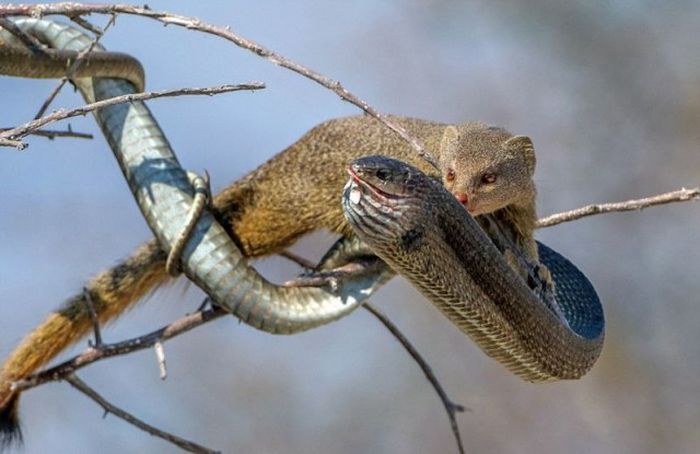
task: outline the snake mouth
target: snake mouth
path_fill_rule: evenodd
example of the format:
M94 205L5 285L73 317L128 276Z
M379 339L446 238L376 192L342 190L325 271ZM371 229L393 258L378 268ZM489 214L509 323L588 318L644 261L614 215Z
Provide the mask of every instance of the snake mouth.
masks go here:
M357 186L364 189L367 189L380 199L385 200L398 200L404 198L404 196L387 192L366 180L354 170L351 164L347 169L348 173Z

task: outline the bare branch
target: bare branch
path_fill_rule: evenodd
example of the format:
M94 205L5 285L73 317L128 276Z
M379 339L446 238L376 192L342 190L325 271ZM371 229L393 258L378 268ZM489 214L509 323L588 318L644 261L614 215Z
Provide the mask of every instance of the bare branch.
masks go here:
M98 37L104 34L107 28L107 26L103 29L99 27L94 25L88 21L77 15L74 16L69 16L70 20L79 26L89 31ZM114 20L116 16L112 15L112 19L109 20L111 24Z
M116 16L112 15L110 19L100 34L98 34L88 47L80 51L77 57L66 71L65 74L54 88L42 105L34 117L35 120L43 116L50 105L65 85L84 61L86 56L93 51L93 50L108 29L115 23Z
M640 199L635 199L619 202L587 205L583 207L572 210L551 215L540 219L537 223L538 228L550 227L558 224L575 220L588 216L613 212L634 211L657 205L679 202L692 201L700 199L700 188L687 189L683 188L679 190Z
M148 433L171 443L188 452L201 453L216 453L218 452L177 436L161 430L144 422L127 412L117 407L109 402L74 374L71 374L64 379L68 382L76 389L94 401L103 408L106 414L110 413Z
M285 258L308 270L312 270L316 268L316 264L311 261L292 252L288 250L285 250L278 253L280 256Z
M27 146L19 139L41 128L47 124L62 120L67 118L84 115L98 109L117 104L167 97L190 95L206 95L210 96L222 93L244 90L257 90L265 88L264 84L257 82L252 82L244 84L227 85L199 88L186 88L124 95L106 99L68 110L62 109L44 117L29 122L9 130L0 133L0 146L12 146L22 150Z
M67 137L83 139L92 139L95 137L93 135L88 133L75 132L69 129L65 131L59 130L38 130L30 132L29 135L33 135L47 138L51 140L58 137ZM0 128L0 133L10 130L15 128Z
M45 46L36 38L26 33L12 21L0 16L0 27L10 32L31 51L36 52L45 53Z
M162 328L145 335L116 343L104 344L99 348L90 347L72 358L58 365L44 371L33 374L12 384L12 389L18 392L35 387L48 382L64 379L78 370L90 364L103 359L153 347L156 343L165 341L206 323L221 317L230 313L217 307L205 310L199 311L181 318Z
M396 325L391 322L386 315L367 302L364 302L362 306L377 318L391 333L401 344L420 367L440 398L444 406L450 420L451 427L457 443L460 454L464 454L464 449L460 433L458 424L456 420L455 413L465 411L465 407L454 402L450 399L429 365L406 337L401 332Z
M314 81L337 94L340 98L355 105L379 121L402 137L416 152L420 156L436 168L438 168L437 162L414 137L410 136L405 129L394 123L367 103L346 89L341 83L272 51L253 41L233 33L229 27L219 27L204 22L196 18L127 5L100 5L73 3L57 3L53 4L25 5L0 5L0 16L23 15L37 16L57 14L73 17L80 15L93 13L108 14L118 13L142 16L156 20L167 25L174 25L220 37L256 54L279 66L286 68Z
M88 312L90 316L91 322L93 326L94 338L94 342L93 346L98 349L99 349L104 345L102 339L101 331L98 317L91 294L87 287L83 287L83 295Z

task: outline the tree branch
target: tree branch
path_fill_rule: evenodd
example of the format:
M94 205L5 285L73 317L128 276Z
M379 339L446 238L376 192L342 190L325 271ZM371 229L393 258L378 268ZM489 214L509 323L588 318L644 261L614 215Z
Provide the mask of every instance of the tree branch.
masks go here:
M104 409L105 415L110 413L152 435L169 442L188 452L213 454L218 452L205 447L193 442L169 433L150 425L112 404L90 387L73 373L64 378L68 382L76 389L94 401Z
M0 17L0 27L6 30L12 34L29 49L34 52L46 53L46 47L36 38L26 33L12 21L7 19L4 17Z
M6 131L0 132L0 146L13 146L23 150L27 146L20 139L50 123L72 117L84 115L95 110L112 105L130 102L167 97L190 95L205 95L210 96L222 93L244 90L259 90L265 88L264 84L256 82L232 85L228 84L214 87L194 88L186 88L124 95L106 99L68 110L61 109L51 114Z
M104 35L104 34L115 22L116 16L112 15L104 28L93 40L88 47L80 51L77 57L67 69L65 74L54 88L42 105L34 117L35 120L43 116L50 105L65 85L84 61L86 56L91 53Z
M442 402L448 415L453 433L457 442L459 453L464 454L464 449L455 413L465 411L465 407L455 403L450 399L429 365L411 343L408 339L389 319L386 315L367 302L364 302L362 306L378 319L401 344L422 370L428 380L432 385Z
M416 152L420 156L436 168L438 168L437 162L425 149L419 141L407 133L405 129L390 120L367 103L349 91L339 82L268 49L253 41L238 35L231 31L230 27L221 27L212 25L193 17L152 10L147 7L142 8L129 5L97 5L74 3L58 3L54 4L22 5L0 5L0 16L25 15L36 17L58 14L73 17L81 15L94 13L105 14L125 14L142 16L155 20L167 25L174 25L221 37L275 64L295 72L314 81L337 94L342 100L352 103L382 123L403 138Z
M58 137L67 137L83 139L92 139L95 137L91 134L72 131L69 126L69 129L64 131L62 130L36 130L27 134L36 136L45 137L51 140ZM0 133L10 130L15 128L0 128Z
M62 380L84 367L90 364L109 357L128 354L137 351L153 347L159 342L165 341L206 323L230 313L220 308L214 307L209 309L197 311L173 322L153 332L120 342L104 344L99 348L91 346L79 354L62 363L43 371L31 375L26 378L13 383L12 390L20 392L38 386L51 381Z
M593 204L572 210L555 214L539 219L537 223L537 228L541 228L553 226L558 224L575 220L592 215L616 212L642 210L647 207L678 202L693 201L700 200L700 188L687 189L683 188L682 189L645 198L628 200L627 201L598 204Z

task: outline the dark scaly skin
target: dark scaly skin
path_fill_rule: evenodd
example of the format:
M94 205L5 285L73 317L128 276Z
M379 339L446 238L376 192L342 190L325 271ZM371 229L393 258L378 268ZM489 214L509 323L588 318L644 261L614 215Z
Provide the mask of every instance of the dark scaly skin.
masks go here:
M595 292L578 270L568 270L569 275L553 275L567 285L575 285L580 281L589 293L582 297L564 292L557 294L558 314L535 296L524 280L516 274L477 223L439 182L405 163L384 157L369 157L357 160L350 167L351 179L344 191L343 203L346 215L356 234L366 244L395 271L403 275L425 295L447 318L475 341L484 352L527 381L538 382L582 377L593 366L601 351L604 337L602 311ZM585 320L573 330L568 321Z
M77 58L79 53L75 51L47 49L40 51L9 45L0 39L0 74L21 77L57 79L65 76L66 72ZM139 92L144 90L145 82L145 77L143 68L139 61L127 54L95 50L84 56L73 75L75 79L96 77L124 79L132 83Z

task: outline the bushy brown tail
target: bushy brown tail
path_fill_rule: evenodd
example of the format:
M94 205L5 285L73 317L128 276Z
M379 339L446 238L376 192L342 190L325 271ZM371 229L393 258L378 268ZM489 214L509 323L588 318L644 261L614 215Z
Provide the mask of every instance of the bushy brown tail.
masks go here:
M2 452L14 443L21 443L22 439L22 435L18 415L18 405L19 395L15 394L10 396L10 400L0 410L0 452Z
M18 413L18 403L19 395L11 390L11 384L34 373L66 348L93 330L85 294L82 293L71 298L57 311L51 314L41 325L31 332L11 354L0 369L0 450L16 441L21 441ZM89 283L86 289L92 301L101 323L105 323L122 313L152 289L166 280L169 276L165 270L165 255L160 249L155 241L150 241L139 248L128 258L118 265L94 277Z

